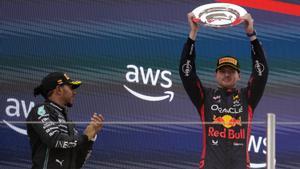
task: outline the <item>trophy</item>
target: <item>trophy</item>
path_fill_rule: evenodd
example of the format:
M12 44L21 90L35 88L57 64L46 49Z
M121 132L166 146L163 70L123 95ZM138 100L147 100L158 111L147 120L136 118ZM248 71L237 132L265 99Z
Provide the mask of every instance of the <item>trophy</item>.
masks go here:
M195 16L196 17L192 20L195 22L203 24L205 26L216 28L224 28L237 25L244 21L239 18L244 15L248 13L245 9L237 5L228 3L209 3L211 4L206 4L198 7L193 10L192 12Z

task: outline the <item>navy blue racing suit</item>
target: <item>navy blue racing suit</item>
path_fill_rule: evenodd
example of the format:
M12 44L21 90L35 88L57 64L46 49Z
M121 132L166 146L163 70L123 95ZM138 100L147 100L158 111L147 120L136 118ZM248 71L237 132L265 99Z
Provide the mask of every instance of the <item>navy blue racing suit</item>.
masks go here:
M245 169L250 167L250 160L249 153L247 149L249 141L251 129L251 124L246 122L251 122L253 118L253 112L263 94L267 80L268 74L268 68L263 49L258 39L251 41L252 71L248 84L245 88L226 90L222 88L210 88L204 86L196 74L195 55L195 41L189 38L188 38L183 49L180 62L179 70L183 85L189 97L199 113L202 122L207 122L202 125L203 132L202 139L203 144L202 149L202 153L200 163L200 169Z

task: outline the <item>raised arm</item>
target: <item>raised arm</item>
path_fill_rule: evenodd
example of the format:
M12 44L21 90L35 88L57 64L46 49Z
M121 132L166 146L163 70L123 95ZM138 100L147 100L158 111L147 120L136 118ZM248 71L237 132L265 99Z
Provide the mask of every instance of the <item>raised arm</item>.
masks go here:
M247 94L249 105L254 109L257 105L259 101L263 94L266 84L268 76L268 66L266 60L264 51L260 42L257 38L256 33L254 29L254 21L251 16L250 14L247 14L241 18L245 20L245 29L246 33L250 39L251 43L252 68L252 72L250 78L248 82L247 90Z
M199 79L196 74L195 57L196 57L195 50L195 42L199 26L191 20L195 17L194 16L191 12L187 15L188 19L188 22L190 26L190 31L189 36L183 48L180 61L179 72L184 87L186 91L194 105L198 108L203 104L203 100L204 96L203 87L200 80Z

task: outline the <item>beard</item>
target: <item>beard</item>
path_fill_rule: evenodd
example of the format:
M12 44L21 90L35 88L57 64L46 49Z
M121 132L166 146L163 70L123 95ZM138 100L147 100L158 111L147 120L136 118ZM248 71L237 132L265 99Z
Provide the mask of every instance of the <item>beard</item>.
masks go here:
M73 105L73 104L69 102L65 105L68 107L72 107Z
M66 98L65 101L66 102L65 106L70 107L74 106L73 105L74 97L68 97L70 98Z

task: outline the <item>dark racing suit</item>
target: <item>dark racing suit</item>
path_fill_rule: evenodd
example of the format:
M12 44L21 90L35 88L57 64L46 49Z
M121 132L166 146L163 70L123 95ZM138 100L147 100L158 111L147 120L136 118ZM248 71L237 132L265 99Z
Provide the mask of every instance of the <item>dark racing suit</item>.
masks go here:
M203 143L200 165L200 169L244 169L249 168L250 164L249 154L247 150L251 129L251 124L242 122L251 122L253 118L253 112L259 101L262 96L267 81L268 69L264 53L259 41L257 39L251 42L252 68L252 73L246 88L227 90L220 88L215 89L204 87L196 74L195 57L195 42L189 38L185 44L182 53L180 63L180 75L185 89L191 100L196 107L200 115L202 122L208 122L202 125L203 131L202 139Z
M26 121L35 122L41 122L39 123L27 123L27 131L32 149L32 169L80 169L91 152L93 141L88 141L88 137L85 135L80 135L74 127L74 124L69 123L69 124L63 122L68 122L66 109L60 107L56 104L47 100L45 103L37 106L32 109Z

